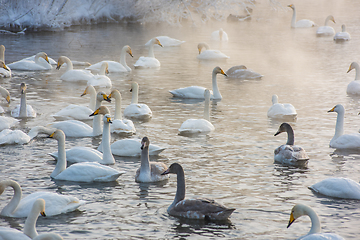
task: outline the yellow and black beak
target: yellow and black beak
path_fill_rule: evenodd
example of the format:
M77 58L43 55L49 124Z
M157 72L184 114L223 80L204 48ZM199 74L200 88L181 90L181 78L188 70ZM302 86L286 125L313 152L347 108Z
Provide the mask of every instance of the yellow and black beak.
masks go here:
M93 112L93 113L89 115L89 117L92 116L98 115L99 113L99 107L98 109Z
M103 94L103 97L105 101L110 102L111 102L111 99L105 94Z
M45 217L46 217L46 215L44 211L41 211L40 214Z
M50 64L49 60L47 55L46 54L45 60Z
M85 91L80 95L81 97L87 94L86 92L86 88Z
M226 76L228 75L221 69L221 74L225 75Z
M4 64L3 63L3 68L8 71L10 71L10 69Z
M129 54L132 58L133 57L132 50L130 48L129 53Z
M61 64L58 63L56 68L58 71L61 67Z
M287 228L289 228L291 224L295 221L295 219L293 215L293 213L291 213L289 222Z
M335 107L332 108L332 109L327 112L334 112Z
M112 123L111 118L109 117L107 117L107 121L108 123Z
M6 100L10 105L10 96L9 94L6 98Z
M49 137L49 138L53 138L55 133L54 131Z

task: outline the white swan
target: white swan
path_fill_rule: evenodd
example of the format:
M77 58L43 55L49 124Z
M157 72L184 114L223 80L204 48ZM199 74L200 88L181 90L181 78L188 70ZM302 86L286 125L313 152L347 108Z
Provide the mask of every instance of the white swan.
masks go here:
M5 180L0 182L0 195L4 192L7 187L11 187L14 191L14 195L11 200L2 210L0 214L1 216L14 217L20 218L23 217L27 217L29 214L32 206L36 200L40 198L45 200L46 204L45 210L48 216L52 216L61 214L73 211L85 203L85 201L81 201L77 198L72 196L61 195L56 193L46 192L36 192L29 195L22 199L22 190L20 186L16 181L10 180Z
M336 33L333 39L334 39L334 41L338 42L347 41L351 39L350 33L346 32L346 28L345 24L342 25L342 29L341 31Z
M328 22L331 21L335 23L336 23L334 17L331 15L330 15L326 18L324 26L322 26L318 27L317 32L316 30L316 35L319 36L333 36L335 33L334 27L328 26Z
M5 47L4 45L0 45L0 77L5 77L3 78L11 77L11 69L5 65Z
M297 219L302 216L305 215L309 216L311 220L311 228L307 235L304 236L298 239L304 239L302 240L309 239L307 240L313 239L313 240L317 239L338 240L343 240L345 239L336 234L330 233L320 233L321 231L320 220L317 214L313 209L306 205L302 204L297 204L292 208L289 222L287 228L289 228L292 223Z
M115 160L111 152L110 143L111 137L109 124L112 123L108 116L109 111L106 106L101 106L90 115L95 115L102 114L108 117L104 117L103 120L104 124L103 128L102 141L100 145L103 153L99 151L89 147L74 147L66 151L66 160L71 163L86 162L97 162L103 164L115 164ZM58 152L50 153L51 157L52 155L56 160L58 157Z
M329 146L333 148L342 149L356 149L360 147L360 133L344 134L344 117L345 111L344 107L340 104L339 104L335 106L330 110L327 112L335 112L337 113L337 117L334 137L331 140Z
M96 162L89 162L77 163L73 164L67 168L66 158L65 143L65 136L64 132L58 129L49 136L55 138L58 142L58 153L59 155L57 161L56 166L50 177L56 180L61 180L79 182L107 182L114 181L125 172L120 172L110 167L100 164Z
M156 38L158 39L163 47L174 47L179 46L186 41L183 41L166 36L157 36ZM144 45L146 46L150 46L152 43L153 39L151 39Z
M113 61L107 60L102 61L92 65L91 66L86 68L86 69L94 71L99 71L103 62L107 62L108 64L108 71L111 72L129 72L133 70L126 64L126 53L133 57L131 48L127 45L126 45L122 48L120 56L120 62Z
M360 200L360 184L351 179L347 178L337 177L332 177L323 180L309 187L309 189L313 190L314 192L319 193L323 195L338 198L351 199L355 199Z
M7 89L4 88L0 86L0 94L3 98L4 97L8 104L10 104L10 94ZM0 105L0 114L5 112L5 111ZM1 124L0 126L0 130L2 128Z
M223 41L227 42L228 40L228 34L224 31L223 30L221 27L220 29L212 32L211 35L211 39L217 41Z
M59 121L66 120L89 120L89 115L95 111L96 99L97 94L95 89L92 85L88 85L90 86L87 86L84 92L79 96L83 96L87 94L90 96L90 100L89 107L76 105L75 104L71 104L53 115L52 115L55 119Z
M155 58L154 51L154 44L156 44L162 47L162 45L158 39L157 38L153 38L151 41L151 43L149 46L149 50L148 57L141 56L136 62L134 65L135 68L156 68L160 67L160 62Z
M291 22L291 27L294 28L305 28L314 27L315 25L316 24L312 21L307 19L303 19L298 21L296 21L296 10L294 4L287 5L293 10L293 14Z
M65 72L60 78L61 80L73 82L82 81L87 81L92 80L94 75L88 70L78 69L73 69L73 65L71 61L68 57L64 56L60 56L57 63L57 69L59 70L64 63L66 63L66 68Z
M272 104L273 104L268 110L267 115L269 118L280 119L287 119L291 120L296 119L297 115L297 114L296 110L292 104L285 103L285 104L278 103L278 97L275 93L272 97Z
M250 69L247 69L247 67L243 65L238 65L232 67L225 72L227 77L231 78L244 79L250 80L253 79L259 79L264 76Z
M108 68L108 64L107 62L103 62L101 66L100 70L98 74L93 76L92 79L88 80L87 84L88 86L91 85L95 87L107 88L111 88L112 87L112 83L110 78L106 76L106 73L109 73Z
M137 170L135 176L135 181L138 182L157 182L162 181L168 179L168 175L162 175L162 174L166 169L167 171L167 167L164 163L160 162L150 162L149 159L149 150L150 142L148 138L144 137L141 142L141 165Z
M360 68L357 62L352 62L347 72L348 74L351 70L355 69L355 80L350 82L347 87L347 94L360 94Z
M211 199L202 198L198 199L185 199L185 180L184 171L181 165L177 163L173 163L166 171L161 174L165 175L171 173L177 174L177 188L175 198L172 204L167 209L168 214L177 217L181 217L191 219L197 219L220 220L224 220L228 219L235 209L233 208L228 208L218 203Z
M53 129L40 126L36 126L31 129L28 134L27 134L20 130L17 130L5 129L0 132L0 145L20 144L18 145L20 145L28 143L39 134L42 133L48 134L53 131Z
M139 104L138 102L138 98L139 86L137 82L132 82L131 87L132 97L131 104L125 108L124 113L125 117L130 118L132 118L142 120L147 120L151 118L152 116L152 112L150 108L145 104Z
M0 227L0 239L3 240L15 240L13 239L20 240L63 240L63 239L60 235L53 233L46 233L40 234L37 236L33 238L31 238L27 236L21 232L15 229Z
M173 90L169 91L173 96L174 97L181 98L200 99L204 99L204 92L206 88L198 86L189 86L191 87L187 87ZM216 76L219 73L224 75L227 76L225 72L219 67L215 67L212 72L212 90L214 91L210 91L211 94L210 99L219 100L223 99L218 88Z
M187 135L185 134L204 133L209 133L215 130L215 128L211 122L210 121L210 92L207 88L204 93L205 100L204 109L204 118L202 119L188 119L184 122L182 124L179 130L180 134Z
M295 145L294 144L294 132L291 126L287 123L282 123L279 128L277 132L273 135L276 136L283 132L287 132L287 140L286 144L280 146L274 150L274 161L278 163L291 165L294 166L303 166L301 167L307 166L307 165L309 158L306 152L302 147Z
M132 121L127 119L122 119L121 108L121 96L120 92L116 89L115 89L109 94L108 98L115 98L115 116L110 127L111 133L115 133L120 134L124 133L129 134L134 134L136 131L135 127Z
M113 154L113 155L125 157L137 157L141 155L141 143L139 139L121 139L123 140L118 140L111 144L111 150ZM149 155L158 155L163 151L166 149L153 144L151 144L149 148Z
M32 107L32 106L27 104L26 99L26 91L27 87L25 83L21 83L20 88L21 95L20 104L15 107L11 112L11 116L16 117L22 118L31 117L36 117L36 112Z
M87 137L98 136L102 134L101 121L101 116L96 115L98 116L94 116L93 121L93 126L91 127L85 123L77 120L69 120L57 122L50 123L48 126L55 128L60 129L64 132L67 137ZM96 105L95 107L96 109L100 107L103 100L110 102L112 102L104 92L98 92L96 98Z
M0 116L0 131L2 131L2 130L10 128L14 126L20 122L20 120L10 117L2 116Z
M33 71L46 70L51 70L52 68L51 64L49 62L47 54L44 52L41 52L37 53L34 59L35 60L31 60L23 59L19 61L8 64L9 67L13 70Z
M228 59L229 57L220 51L218 50L211 50L208 44L203 42L201 43L199 43L197 47L199 52L199 55L197 55L197 58L201 60L213 60ZM202 51L203 48L205 48L206 49Z

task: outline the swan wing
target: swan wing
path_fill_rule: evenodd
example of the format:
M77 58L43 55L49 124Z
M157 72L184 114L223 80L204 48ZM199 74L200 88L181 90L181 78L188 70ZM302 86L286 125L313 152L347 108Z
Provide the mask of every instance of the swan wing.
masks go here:
M160 63L156 58L152 57L147 57L141 56L136 62L134 65L134 67L139 68L155 68L160 67L161 64Z
M64 132L67 137L88 137L93 136L93 128L86 124L86 123L76 120L65 120L67 121L54 122L49 124L48 126L51 127L55 128L60 129Z
M57 120L88 120L92 118L88 116L93 113L93 110L85 106L81 106L73 104L72 104L68 106L59 111L53 115L52 116Z
M20 122L20 120L10 117L0 116L0 131L2 131L2 130L10 128L14 126Z
M318 193L328 196L337 198L356 199L360 199L360 184L348 178L337 178L333 177L335 178L328 178L321 181L309 187L312 190Z
M28 143L31 139L28 135L20 130L17 130L5 129L0 132L0 145L15 144L24 144Z

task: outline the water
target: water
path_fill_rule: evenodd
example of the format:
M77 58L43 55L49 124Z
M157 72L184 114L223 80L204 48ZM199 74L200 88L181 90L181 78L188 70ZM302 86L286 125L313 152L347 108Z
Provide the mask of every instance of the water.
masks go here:
M308 12L304 11L307 5L300 1L296 3L299 18L310 18L321 25L330 11L337 21L335 28L337 32L344 22L353 39L348 43L336 44L329 38L315 38L315 29L290 29L291 9L272 11L265 5L258 5L251 21L238 23L213 22L201 27L171 27L167 25L109 24L86 26L74 26L62 32L29 33L19 36L1 35L1 43L6 46L6 63L43 51L56 60L62 54L74 60L96 62L105 59L119 60L121 47L128 44L132 47L134 58L127 57L128 66L132 66L139 57L148 53L143 44L154 36L165 35L187 41L180 48L155 48L155 55L163 65L158 70L134 70L129 74L110 74L113 84L122 94L123 110L131 101L130 85L133 80L140 84L139 101L147 104L153 111L152 121L135 124L137 131L135 138L149 137L151 142L167 148L160 156L152 159L169 165L174 162L181 163L185 170L187 198L202 197L212 198L225 205L237 209L226 223L210 223L179 219L169 216L166 210L173 200L176 189L176 178L173 174L167 182L160 184L139 184L134 181L135 172L140 163L138 158L116 158L115 169L127 171L116 182L103 184L78 184L52 181L49 177L56 163L48 154L57 150L57 141L41 137L24 146L1 146L0 169L1 179L14 179L22 185L24 195L42 190L75 196L88 202L74 212L53 217L39 217L37 224L38 233L55 232L67 239L209 239L293 239L308 233L311 221L306 217L299 218L290 228L286 229L291 209L295 203L304 203L315 209L321 218L323 232L334 232L348 239L357 239L359 234L360 206L359 201L328 198L314 195L307 187L328 177L347 177L359 182L359 153L339 151L329 148L328 144L334 133L336 114L326 112L339 102L345 106L345 133L357 132L359 128L359 98L346 95L346 85L354 79L355 71L345 74L351 62L358 61L359 29L353 4L347 1L332 2L327 12L321 8L323 2L316 3ZM3 99L0 104L10 111L20 100L18 89L21 82L28 84L28 102L36 109L38 117L21 122L16 128L27 132L32 126L45 125L53 121L52 114L72 103L88 105L88 97L79 97L86 87L83 83L71 84L58 80L65 69L45 72L13 72L12 79L0 79L0 84L10 91L12 102L8 108ZM211 102L211 120L217 130L208 136L188 137L178 136L178 128L187 118L200 118L203 114L203 102L182 101L171 98L169 90L192 85L211 87L211 70L218 65L225 70L241 63L265 76L261 80L251 81L229 80L219 74L218 84L223 97L221 102ZM303 169L273 164L273 149L286 142L286 134L274 135L281 122L268 120L266 113L271 104L271 96L276 93L280 102L291 102L298 111L298 119L291 123L295 132L295 142L306 150L310 158L308 169ZM213 49L219 49L232 58L222 62L199 62L196 58L197 53L196 44L203 41L208 42ZM97 148L100 138L67 139L65 147L86 146ZM210 41L210 33L221 27L228 33L230 41L222 44ZM0 225L22 230L25 219L1 218ZM10 200L13 192L9 188L1 196L0 209ZM113 112L114 104L104 103ZM119 140L120 136L112 135L112 141Z

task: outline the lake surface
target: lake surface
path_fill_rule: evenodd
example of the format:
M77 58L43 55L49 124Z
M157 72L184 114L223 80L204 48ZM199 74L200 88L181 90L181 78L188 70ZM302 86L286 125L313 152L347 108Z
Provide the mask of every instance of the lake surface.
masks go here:
M359 61L360 31L355 3L351 1L331 1L326 12L322 7L325 1L319 1L306 11L308 1L296 1L298 18L310 18L321 26L328 14L333 14L337 23L332 25L338 33L344 22L353 40L342 44L333 43L332 37L316 38L316 29L290 29L292 10L286 7L273 11L264 3L256 7L251 21L231 23L215 22L200 26L169 27L168 25L104 24L89 26L75 26L60 32L27 33L19 36L1 35L0 43L6 46L6 64L43 51L55 59L63 55L75 60L93 63L107 59L119 61L121 48L127 44L131 46L134 58L127 56L127 63L133 70L130 74L109 74L114 87L121 92L123 109L131 102L130 84L135 80L140 85L139 102L147 104L153 110L153 118L148 122L135 122L137 132L132 138L148 136L151 143L167 148L161 155L150 159L163 162L168 166L174 162L181 163L185 171L187 198L203 197L212 198L225 205L236 209L227 222L217 223L179 219L168 215L166 209L173 201L176 190L176 175L171 175L169 180L160 184L139 184L134 181L135 172L140 165L140 158L115 157L117 163L112 167L125 172L116 182L89 184L54 182L49 177L55 166L55 161L47 154L57 150L56 140L39 136L27 145L0 146L0 179L14 179L22 186L24 196L37 191L49 191L77 197L88 202L74 212L52 217L38 217L37 226L38 233L55 232L67 239L294 239L306 234L310 229L310 218L302 217L287 229L291 208L297 203L307 204L317 212L322 222L322 232L334 232L348 239L359 239L360 201L337 199L314 195L307 187L328 177L347 177L359 182L360 152L337 151L328 147L335 130L336 114L326 112L340 102L345 108L345 133L357 132L360 127L360 98L346 95L346 87L355 77L355 71L346 73L352 61ZM37 118L24 120L14 128L27 132L34 126L45 125L56 120L51 115L70 104L88 105L89 97L80 97L87 83L70 83L59 80L65 69L37 72L25 72L13 71L13 78L0 80L0 84L9 90L12 100L9 107L2 98L0 103L6 110L5 116L20 102L19 84L24 81L28 86L27 102L38 112ZM203 117L204 101L183 101L172 98L169 90L194 85L211 88L211 74L214 67L219 66L225 70L241 64L265 76L260 80L230 80L221 75L216 78L223 100L211 103L211 121L216 129L212 134L188 137L178 135L178 128L187 118L199 118ZM295 143L303 147L310 157L308 168L289 167L273 163L273 150L286 142L286 134L274 135L282 122L268 119L267 114L273 94L278 94L280 103L292 103L298 111L298 120L290 122L295 132ZM134 69L133 65L140 56L148 54L145 44L151 37L165 35L187 41L181 47L165 48L155 47L155 56L162 63L159 69ZM200 61L196 58L198 42L207 42L212 49L219 49L231 58L225 61ZM66 147L83 146L97 148L102 137L66 139ZM25 219L0 217L0 226L8 226L22 230ZM229 34L229 43L210 41L210 34L221 27ZM9 187L0 197L0 208L4 207L12 197L12 191ZM113 114L115 103L102 103L110 108ZM112 134L112 142L125 137ZM111 89L105 89L108 95Z

